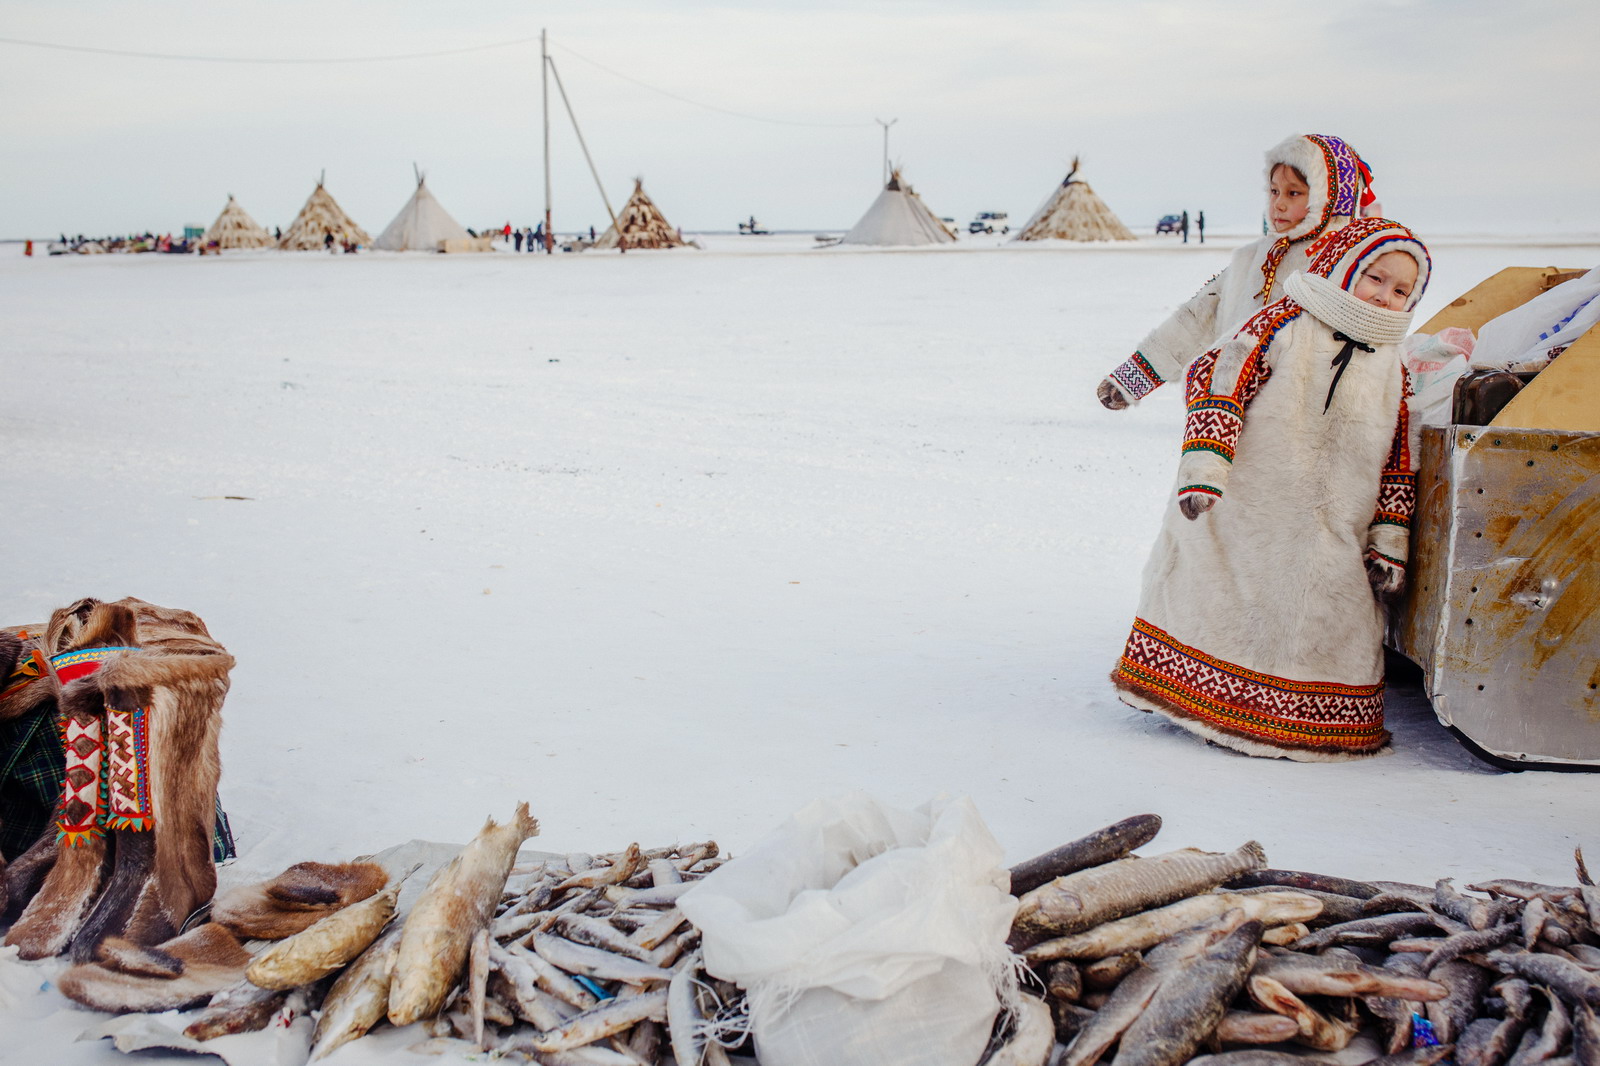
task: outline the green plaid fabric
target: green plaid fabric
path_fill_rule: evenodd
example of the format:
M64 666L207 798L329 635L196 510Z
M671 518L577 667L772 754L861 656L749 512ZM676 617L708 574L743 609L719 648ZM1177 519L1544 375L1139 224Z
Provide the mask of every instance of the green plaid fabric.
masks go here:
M57 726L55 704L51 702L29 714L0 723L0 851L9 862L32 845L48 828L62 792L65 760ZM237 856L228 820L217 798L213 838L213 861L220 862Z
M52 703L32 713L0 723L0 851L8 861L25 851L46 829L61 793L65 762L55 719L55 709Z

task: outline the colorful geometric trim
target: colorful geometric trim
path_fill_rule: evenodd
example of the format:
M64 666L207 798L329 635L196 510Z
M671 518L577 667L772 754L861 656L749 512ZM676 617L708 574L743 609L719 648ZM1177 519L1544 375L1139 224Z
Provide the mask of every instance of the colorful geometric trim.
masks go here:
M1390 735L1383 727L1383 681L1373 685L1347 685L1334 682L1302 682L1246 669L1186 645L1143 619L1136 619L1113 679L1117 685L1158 702L1168 713L1192 719L1214 729L1279 748L1365 753L1381 748Z
M1138 351L1113 370L1110 376L1136 401L1153 391L1163 383L1162 377L1142 354Z
M148 725L146 708L139 708L123 711L107 706L105 713L106 728L105 795L102 823L107 830L148 831L154 824L150 793Z
M1222 491L1210 485L1196 483L1180 487L1177 494L1181 497L1186 494L1203 495L1221 499Z
M57 840L67 847L86 846L91 840L104 836L101 820L102 784L105 752L103 719L95 715L82 720L74 716L64 716L60 723L65 762L61 799L56 816Z
M1380 478L1379 495L1373 524L1390 524L1409 530L1414 516L1416 497L1416 474L1409 472L1386 472Z
M150 789L148 711L145 707L126 710L105 706L101 715L64 716L60 725L65 764L61 797L56 816L57 841L68 847L83 846L113 830L148 831L155 825Z
M1379 551L1374 548L1369 548L1367 555L1371 557L1382 560L1402 570L1406 570L1406 563L1402 560L1396 558Z
M16 666L0 688L0 700L3 700L43 677L45 672L45 659L42 653L35 647Z
M123 652L136 650L128 647L98 647L63 653L52 657L50 661L55 673L63 685L97 671L105 660Z
M1322 220L1323 226L1335 216L1355 216L1362 180L1359 158L1351 147L1340 138L1329 135L1308 135L1307 139L1318 146L1323 152L1328 178L1327 198Z

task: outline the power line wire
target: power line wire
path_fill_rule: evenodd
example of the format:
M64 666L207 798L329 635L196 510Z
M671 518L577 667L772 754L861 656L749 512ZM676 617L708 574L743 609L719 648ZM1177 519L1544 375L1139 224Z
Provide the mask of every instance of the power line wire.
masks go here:
M618 78L675 100L708 110L740 118L772 124L819 128L859 128L873 126L873 122L823 123L773 118L733 110L689 98L643 81L606 66L581 54L559 42L550 43L578 59Z
M1 37L0 43L62 51L135 58L202 62L281 65L329 64L385 62L449 56L509 47L538 41L538 36L459 48L387 55L312 58L240 57L160 53L65 44Z
M178 61L266 65L314 65L389 62L459 55L532 43L540 39L536 36L459 48L384 55L332 57L253 57L163 53L56 43L0 36L0 43L51 50L131 58ZM779 125L816 128L864 128L874 124L866 122L826 123L776 118L738 111L693 99L646 82L602 64L558 42L550 42L575 58L615 77L674 100L707 110L747 120Z

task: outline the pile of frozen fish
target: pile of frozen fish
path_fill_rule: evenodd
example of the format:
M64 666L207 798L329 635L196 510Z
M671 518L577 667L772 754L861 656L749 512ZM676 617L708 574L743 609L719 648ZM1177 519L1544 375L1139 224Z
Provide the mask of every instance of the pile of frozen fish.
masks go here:
M1566 887L1499 879L1456 888L1446 879L1431 887L1271 869L1254 841L1226 854L1185 849L1141 858L1128 854L1154 838L1161 819L1148 815L1128 819L1012 869L1012 890L1021 900L1010 944L1026 961L1048 1008L1056 1047L1005 1060L1035 1066L1053 1054L1061 1066L1174 1066L1191 1061L1209 1066L1307 1066L1320 1060L1425 1066L1451 1055L1459 1066L1600 1066L1600 896L1577 854L1579 885ZM992 1059L1044 1042L1026 1039L1027 1010L1011 1020L1014 1032ZM1362 1030L1376 1033L1382 1046L1363 1058L1351 1044ZM1044 1011L1033 1008L1035 1028L1045 1024Z
M438 870L403 918L394 916L400 881L254 954L241 983L218 994L184 1031L194 1040L266 1025L275 1014L320 1008L310 1057L319 1059L385 1021L397 1026L423 1021L431 1037L419 1051L481 1050L558 1066L615 1066L720 1060L722 1048L701 1036L735 988L707 979L698 967L697 934L674 904L679 896L719 863L715 842L644 849L636 844L610 855L571 855L524 869L514 867L518 847L538 830L524 805L508 824L490 823L460 854Z

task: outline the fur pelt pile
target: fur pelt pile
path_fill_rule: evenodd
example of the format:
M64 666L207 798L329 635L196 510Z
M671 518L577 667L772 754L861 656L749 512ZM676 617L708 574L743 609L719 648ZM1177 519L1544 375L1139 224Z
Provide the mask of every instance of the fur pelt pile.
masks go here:
M145 708L149 742L149 801L155 815L151 830L113 829L70 847L49 830L0 873L0 927L8 927L3 943L17 946L24 960L70 953L75 962L93 960L102 942L113 936L135 946L160 944L178 934L191 914L210 901L217 883L212 851L221 710L234 660L195 614L130 598L111 603L88 598L54 612L47 626L8 631L0 647L0 665L13 667L29 658L45 667L38 679L8 691L0 706L0 720L38 712L52 704L62 723L87 722L110 708ZM64 653L97 648L126 648L105 660L97 671L63 684L47 661Z

